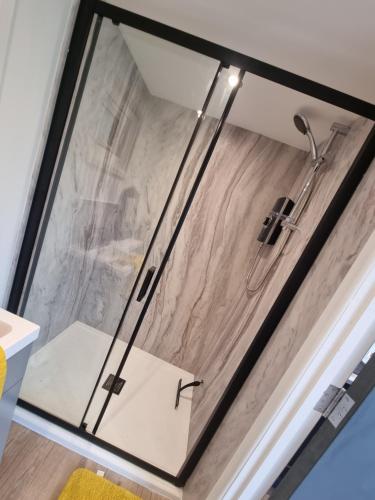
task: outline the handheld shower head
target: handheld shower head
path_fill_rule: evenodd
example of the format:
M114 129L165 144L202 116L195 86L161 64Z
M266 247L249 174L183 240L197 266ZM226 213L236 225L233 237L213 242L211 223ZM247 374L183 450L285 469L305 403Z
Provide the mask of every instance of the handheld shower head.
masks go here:
M295 114L293 119L296 127L303 135L307 135L309 141L311 153L314 162L318 156L316 144L313 135L308 121L305 115L299 113Z
M311 130L310 127L309 123L306 117L302 114L295 114L293 118L295 126L302 134L306 135L309 130Z

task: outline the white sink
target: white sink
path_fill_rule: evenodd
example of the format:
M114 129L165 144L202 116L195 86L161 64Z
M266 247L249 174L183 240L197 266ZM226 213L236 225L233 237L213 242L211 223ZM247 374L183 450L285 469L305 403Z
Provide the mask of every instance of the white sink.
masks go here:
M35 340L39 334L39 326L7 311L0 308L0 346L4 349L7 360Z

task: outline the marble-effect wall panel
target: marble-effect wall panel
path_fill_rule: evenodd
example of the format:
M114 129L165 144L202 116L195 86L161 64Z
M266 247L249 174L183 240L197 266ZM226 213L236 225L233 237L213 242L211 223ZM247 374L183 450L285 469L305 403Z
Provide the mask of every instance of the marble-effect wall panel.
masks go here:
M59 333L74 321L79 320L114 335L155 226L197 120L196 112L150 95L119 30L109 19L103 21L93 60L65 161L37 267L25 309L25 316L41 325L41 334L35 348L39 347Z
M202 429L202 422L206 422L243 356L268 313L271 305L273 304L315 229L352 163L360 147L368 133L371 125L363 120L358 120L353 125L347 137L338 137L330 153L330 161L323 167L317 180L314 192L306 209L299 222L300 231L294 233L290 238L277 265L267 281L266 286L248 302L248 308L239 328L236 333L236 342L223 363L216 369L207 365L206 371L217 372L209 386L205 385L203 392L196 391L193 404L190 440L191 446ZM303 184L306 171L311 165L310 158L307 158L305 168L301 169L299 177L293 187L292 193L298 191Z
M183 500L195 500L199 498L205 498L221 474L270 396L293 359L304 342L315 323L356 258L370 235L375 229L375 161L374 161L336 226L262 355L242 389L191 477L184 488ZM328 182L329 176L337 176L339 170L347 171L370 129L372 124L360 118L353 126L349 137L343 139L336 145L335 158L319 183L320 189ZM311 222L311 211L318 209L320 198L316 191L315 195L316 203L312 203L301 221L303 232L302 239L307 238L306 232ZM320 196L324 204L330 199L328 193L322 192ZM278 267L279 278L287 271Z

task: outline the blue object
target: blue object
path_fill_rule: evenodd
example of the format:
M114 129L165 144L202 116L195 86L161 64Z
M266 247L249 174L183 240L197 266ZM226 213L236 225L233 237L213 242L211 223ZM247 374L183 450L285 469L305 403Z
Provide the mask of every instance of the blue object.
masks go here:
M375 389L373 389L359 407L338 435L291 497L292 500L364 500L375 499Z

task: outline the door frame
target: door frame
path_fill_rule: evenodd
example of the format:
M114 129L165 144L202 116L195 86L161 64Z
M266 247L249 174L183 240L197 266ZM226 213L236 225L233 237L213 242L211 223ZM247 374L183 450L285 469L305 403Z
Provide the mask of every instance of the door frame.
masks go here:
M7 308L16 314L22 296L45 207L54 170L81 67L94 16L98 15L110 18L115 24L120 23L136 28L215 59L225 66L232 65L250 73L375 121L375 105L301 76L171 27L98 0L81 0L63 73L50 128L32 202ZM366 171L375 155L375 125L366 140L300 258L249 347L189 456L176 478L142 462L142 466L171 481L178 486L183 486L192 473L247 378L264 350L287 309ZM116 449L117 454L126 455L129 460L135 461L135 458ZM87 439L98 442L96 438L86 434ZM47 414L43 415L54 421L59 420ZM81 435L78 429L69 429Z
M273 393L208 496L207 500L229 500L233 499L256 500L263 497L310 433L321 416L314 408L319 399L330 384L341 387L375 341L375 231L374 231L348 272L324 311L315 324L305 342L287 370Z

